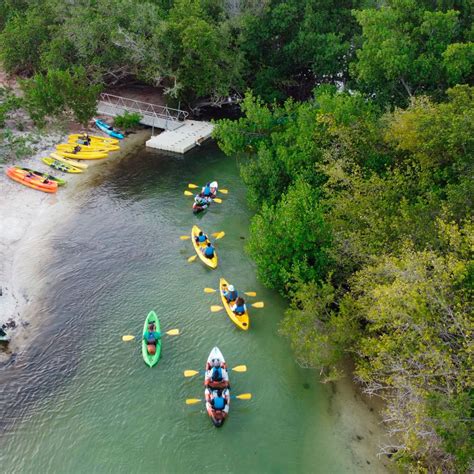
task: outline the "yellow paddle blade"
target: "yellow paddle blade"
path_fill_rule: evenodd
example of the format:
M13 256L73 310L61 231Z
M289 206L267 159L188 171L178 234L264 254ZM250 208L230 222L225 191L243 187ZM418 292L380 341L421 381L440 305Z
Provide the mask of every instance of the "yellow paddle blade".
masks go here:
M199 374L199 371L193 370L185 370L184 372L184 376L187 377L191 377L195 375Z
M213 201L217 203L222 203L222 199L218 198L214 198Z
M183 240L187 240L191 238L191 237L187 235L184 235L180 236L180 239Z
M244 292L244 294L251 297L255 297L257 296L256 292Z
M197 257L197 255L193 255L195 256L192 256L187 259L188 263L191 263L195 261Z
M248 400L252 398L252 394L250 393L244 393L246 394L237 395L236 398L239 399L244 400Z
M218 233L213 234L213 235L217 241L218 238L219 239L223 238L225 236L225 232L223 231Z
M124 342L127 342L132 340L136 337L132 335L125 335L121 337Z
M224 194L228 194L229 191L226 189L219 189L218 191Z
M241 365L237 366L231 369L234 371L239 372L246 372L247 370L247 366L245 365Z
M200 403L203 400L199 399L186 399L186 404L189 405Z
M189 196L194 196L192 195L194 194L189 191L185 190L184 193L184 195Z
M193 189L195 189L199 187L200 186L191 183L189 185L188 183L188 188Z
M252 307L257 308L264 308L264 303L262 300L261 302L257 302L251 305Z
M171 329L173 330L166 331L166 334L170 336L179 335L180 333L179 329Z
M212 306L211 307L211 312L217 312L223 309L223 307L221 306L214 305Z
M216 289L210 288L204 288L204 292L207 293L213 293L217 291Z

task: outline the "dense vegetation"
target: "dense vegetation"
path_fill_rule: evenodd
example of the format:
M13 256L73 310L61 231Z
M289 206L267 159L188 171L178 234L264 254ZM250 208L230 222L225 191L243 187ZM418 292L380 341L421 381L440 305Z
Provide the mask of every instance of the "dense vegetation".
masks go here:
M367 392L383 397L387 405L385 417L394 444L385 448L404 466L415 471L468 471L473 454L472 429L472 296L474 276L472 207L473 203L474 105L472 84L474 77L474 32L471 0L142 0L4 0L0 5L0 59L6 72L24 77L25 103L35 121L70 110L78 121L86 121L94 111L94 97L102 87L135 79L162 88L166 94L192 105L204 100L218 105L247 92L241 104L243 119L220 122L215 135L226 154L243 154L242 176L249 187L249 201L255 210L248 249L257 264L260 280L289 298L290 306L280 330L289 337L301 365L318 368L326 381L339 377L343 360L350 356L355 361L355 376ZM4 115L13 102L4 99Z

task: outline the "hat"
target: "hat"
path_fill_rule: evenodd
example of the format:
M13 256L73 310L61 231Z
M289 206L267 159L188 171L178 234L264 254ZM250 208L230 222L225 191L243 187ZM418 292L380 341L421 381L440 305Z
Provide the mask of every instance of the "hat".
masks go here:
M229 291L234 291L234 286L233 285L229 285L228 287Z

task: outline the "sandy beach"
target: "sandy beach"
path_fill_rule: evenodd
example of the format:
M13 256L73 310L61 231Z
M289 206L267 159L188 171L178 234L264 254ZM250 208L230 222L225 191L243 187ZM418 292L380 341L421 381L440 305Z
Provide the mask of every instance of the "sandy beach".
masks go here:
M6 325L6 330L11 339L7 349L0 351L0 362L4 362L21 350L28 338L25 329L34 321L34 304L44 290L41 283L42 270L47 263L50 247L48 243L58 226L73 218L80 206L74 196L77 189L105 167L111 166L127 154L130 149L142 144L149 136L148 129L130 135L122 141L120 151L111 153L107 159L88 162L89 167L82 175L65 174L48 167L41 162L41 158L48 155L55 148L55 144L63 142L68 138L59 134L49 134L44 136L40 146L41 150L30 157L1 165L0 190L0 326ZM54 194L48 194L28 188L9 179L4 172L9 165L16 165L30 168L65 178L68 183ZM89 130L96 135L102 135L97 130Z

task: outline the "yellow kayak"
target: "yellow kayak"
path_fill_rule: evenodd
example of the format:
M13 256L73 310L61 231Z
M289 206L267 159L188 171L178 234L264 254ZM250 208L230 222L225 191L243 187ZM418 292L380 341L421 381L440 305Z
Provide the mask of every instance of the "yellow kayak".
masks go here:
M105 137L101 136L89 135L91 142L95 142L98 141L111 144L115 144L115 145L119 143L119 140L114 138ZM81 140L84 136L84 134L72 134L70 135L69 136L69 141L74 140Z
M49 157L45 158L42 158L42 161L49 166L57 170L69 173L82 173L83 171L84 170L74 167L74 166L63 163L53 158Z
M58 154L65 157L74 159L83 160L89 160L102 159L107 158L108 154L103 152L79 152L75 153L63 151L58 150L57 153Z
M72 159L67 158L57 153L53 152L49 155L56 160L80 169L87 169L89 165L86 164Z
M120 149L118 145L102 143L93 143L92 141L90 145L80 144L71 140L68 144L59 144L55 146L59 150L63 150L67 151L77 146L81 147L81 151L87 152L94 151L100 151L107 152L116 151Z
M248 311L241 315L237 315L231 310L230 306L222 292L228 287L228 282L224 278L220 278L219 288L222 302L227 313L229 317L240 329L244 330L248 330L249 326L249 318Z
M207 243L198 244L195 240L201 230L198 226L194 225L192 229L191 237L194 248L197 254L203 263L207 266L213 269L217 268L218 262L218 258L217 253L218 252L214 251L214 258L210 259L204 256L201 250L206 247Z

